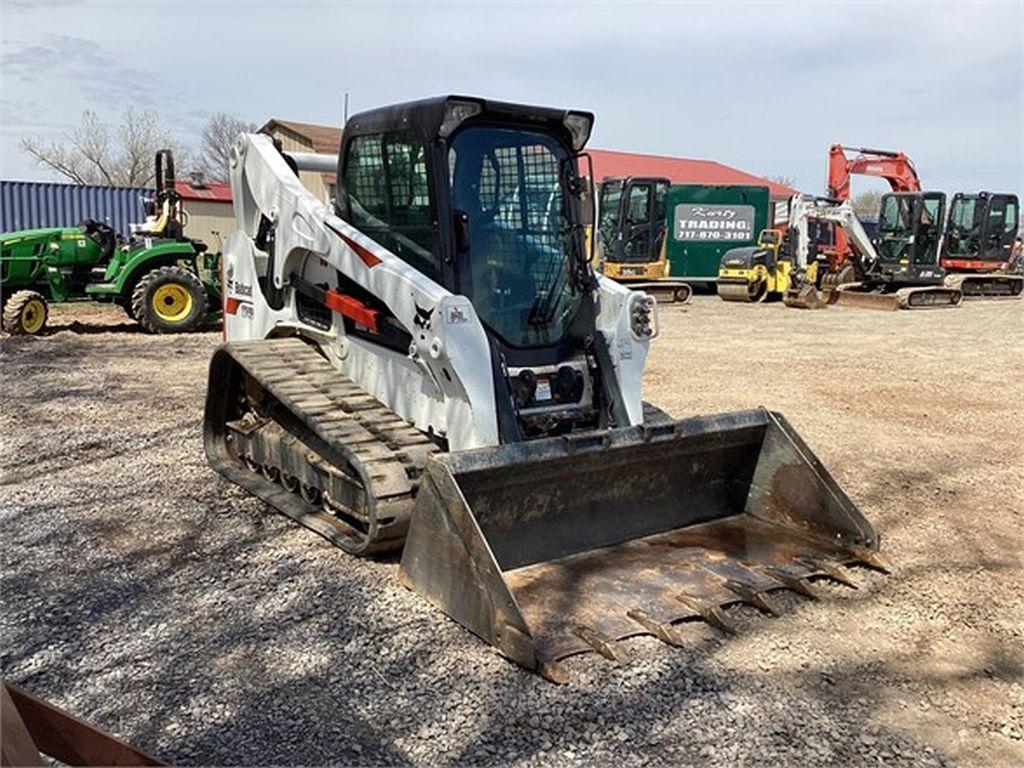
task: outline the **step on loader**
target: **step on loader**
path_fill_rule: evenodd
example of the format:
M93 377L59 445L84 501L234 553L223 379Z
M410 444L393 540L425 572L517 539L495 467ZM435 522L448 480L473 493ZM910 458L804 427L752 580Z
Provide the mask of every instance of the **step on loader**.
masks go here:
M685 621L700 621L726 633L736 629L726 607L741 603L771 609L770 592L789 589L813 597L815 578L850 582L843 565L883 568L876 532L782 415L762 409L676 420L641 401L640 382L649 346L658 331L655 301L592 271L587 257L581 203L587 191L577 168L592 126L592 114L451 96L372 110L347 121L339 158L284 152L265 135L242 135L231 152L231 175L238 229L227 241L224 257L225 342L211 361L204 430L207 455L214 469L354 556L401 550L400 580L520 665L559 682L569 677L561 660L584 652L620 659L619 639L646 634L676 646L686 641ZM298 170L326 172L337 167L337 198L330 208L301 185Z

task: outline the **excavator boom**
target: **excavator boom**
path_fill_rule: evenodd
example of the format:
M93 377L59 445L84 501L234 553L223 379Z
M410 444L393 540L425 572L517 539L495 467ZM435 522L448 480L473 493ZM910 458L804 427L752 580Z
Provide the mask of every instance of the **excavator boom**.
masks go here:
M840 202L851 199L851 176L864 175L885 179L893 192L917 192L921 190L921 183L913 163L907 155L901 151L883 150L860 147L847 147L837 143L829 148L828 163L827 196ZM847 233L841 229L836 229L834 249L829 258L829 272L839 272L848 262L851 255ZM856 152L852 160L846 152Z

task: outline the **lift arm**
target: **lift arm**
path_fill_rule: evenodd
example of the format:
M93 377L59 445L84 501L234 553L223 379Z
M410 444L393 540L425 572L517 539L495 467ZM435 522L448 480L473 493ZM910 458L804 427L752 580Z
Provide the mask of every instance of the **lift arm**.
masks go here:
M797 267L806 267L809 259L808 221L812 219L831 222L837 225L853 244L860 257L860 266L862 270L868 269L877 259L877 253L867 233L855 213L849 199L838 203L833 200L808 196L795 196L790 204L791 214L790 227L797 232L793 249Z
M882 150L859 147L855 148L834 144L829 149L827 188L829 198L847 201L850 197L851 175L866 175L886 179L893 192L912 192L921 191L920 179L910 158L901 151ZM849 260L850 250L845 230L836 231L834 255L830 259L830 269L836 271ZM858 153L851 159L847 156L847 152Z
M912 192L921 190L920 180L910 158L901 151L896 151L845 147L839 144L835 144L830 147L828 169L828 197L840 200L850 199L851 175L864 175L884 178L894 192ZM859 153L852 159L848 158L846 151Z

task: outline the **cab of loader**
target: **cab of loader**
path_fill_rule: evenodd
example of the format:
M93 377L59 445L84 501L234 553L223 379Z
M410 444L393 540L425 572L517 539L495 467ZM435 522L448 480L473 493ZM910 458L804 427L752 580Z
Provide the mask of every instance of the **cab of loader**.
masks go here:
M586 299L597 286L586 253L582 202L586 184L576 166L591 131L591 113L533 107L451 95L383 108L353 116L346 125L339 160L336 212L341 217L445 289L468 296L489 335L503 442L566 431L582 424L598 425L616 395L601 385L599 371L588 364L592 345L604 343L594 335L595 303ZM339 280L358 295L358 289L339 274ZM360 296L372 305L374 296Z
M885 193L881 198L876 247L878 260L868 268L871 277L894 282L919 281L940 283L943 272L938 265L938 253L942 238L945 209L945 194L940 192Z
M951 201L943 247L943 259L961 259L1005 262L1009 260L1019 224L1019 201L1017 195L981 192L977 194L956 193Z
M671 180L660 177L627 177L606 179L601 184L599 211L598 235L605 261L615 263L630 263L645 264L658 261L666 229L665 200Z

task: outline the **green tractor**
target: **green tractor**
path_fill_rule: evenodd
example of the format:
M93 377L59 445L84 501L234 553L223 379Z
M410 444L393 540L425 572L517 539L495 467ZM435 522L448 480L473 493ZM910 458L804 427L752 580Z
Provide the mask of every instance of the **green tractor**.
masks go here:
M0 294L3 298L2 329L13 334L37 334L45 327L49 301L91 300L118 304L149 333L171 333L196 329L211 314L219 313L218 255L206 253L207 245L183 236L187 217L175 188L173 157L168 149L156 153L156 195L145 202L146 222L136 228L128 242L121 242L116 232L104 223L88 220L78 227L27 230L0 235Z

